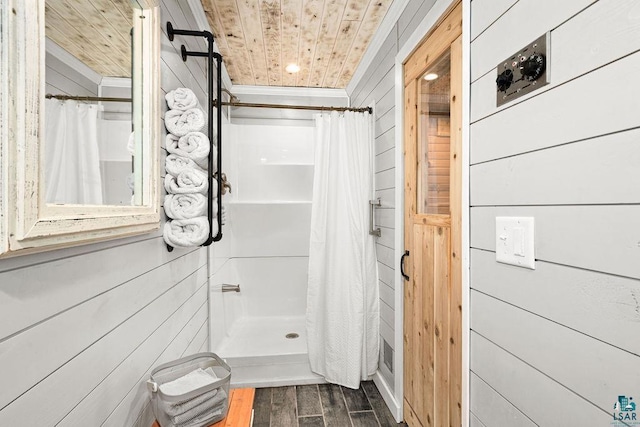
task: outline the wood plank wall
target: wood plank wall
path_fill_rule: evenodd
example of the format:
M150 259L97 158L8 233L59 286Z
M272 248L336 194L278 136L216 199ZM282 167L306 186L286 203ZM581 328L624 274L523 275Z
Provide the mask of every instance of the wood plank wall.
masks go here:
M640 393L640 344L636 337L640 332L640 246L640 143L640 85L626 78L615 78L640 68L640 8L635 0L574 0L561 2L549 0L473 0L471 4L471 286L471 426L611 425L613 406L619 394L635 397ZM495 106L495 64L547 31L551 31L550 84L535 93L500 107ZM536 271L524 270L495 262L495 216L535 216Z
M408 4L376 55L372 63L349 95L353 106L368 106L375 101L375 180L376 196L382 199L382 208L376 210L376 223L381 229L382 234L377 240L377 253L379 273L380 306L381 318L380 331L382 340L386 341L393 350L393 369L389 370L383 361L383 352L384 344L381 340L380 370L390 388L394 388L396 352L402 353L402 349L395 349L395 335L403 332L396 331L394 323L395 313L395 270L399 260L395 259L394 248L396 226L395 221L395 194L396 190L395 175L395 88L394 61L399 49L407 40L434 4L436 0L409 0Z
M0 376L0 426L56 425L65 426L150 426L152 417L145 382L152 368L163 362L208 349L208 317L207 296L208 270L206 249L177 249L169 254L159 231L147 235L9 259L0 260ZM186 43L190 49L205 49L202 41L177 37L173 44L162 34L162 87L164 92L179 86L190 87L195 90L204 106L206 85L204 61L182 62L179 55L180 44ZM170 19L177 28L196 28L195 21L185 1L162 0L162 24Z

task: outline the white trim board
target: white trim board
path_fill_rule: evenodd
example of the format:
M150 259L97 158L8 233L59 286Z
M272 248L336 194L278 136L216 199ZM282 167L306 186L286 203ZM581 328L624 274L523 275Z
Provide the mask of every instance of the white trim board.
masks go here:
M388 384L378 369L374 375L373 380L381 395L387 406L391 411L394 418L399 422L402 420L402 404L397 401L393 393Z
M462 223L461 245L462 255L462 325L461 329L462 337L462 379L461 416L462 426L468 427L470 422L470 279L470 126L471 104L471 65L470 61L471 37L471 0L462 0L462 41L463 45L462 56L462 96L463 100L462 123L462 199L461 207Z
M462 159L462 250L462 360L462 405L461 412L462 426L467 427L469 423L469 273L469 221L470 217L469 198L469 122L470 100L470 65L469 61L470 51L470 14L471 0L463 0L463 28L462 32L463 42L463 97L462 144L463 148ZM396 173L395 212L395 221L396 225L394 259L399 260L403 252L404 244L404 160L403 156L404 146L404 108L397 108L404 105L403 63L437 23L450 6L459 0L438 0L432 7L422 21L404 44L399 48L395 60L395 134L396 148L395 169ZM403 349L403 307L404 282L398 267L395 271L395 311L396 349ZM403 418L403 383L403 352L396 353L395 382L395 403L400 415L398 422Z
M8 240L6 235L9 229L8 216L9 209L7 199L9 194L8 179L8 172L5 159L7 159L9 143L9 130L7 125L9 121L9 102L4 102L0 107L0 253L5 253L8 249ZM8 79L9 71L9 49L3 48L0 51L0 93L9 93L9 83ZM0 43L3 47L7 43L9 35L8 32L9 14L7 8L0 8Z
M357 85L371 65L377 54L381 48L384 42L395 27L399 18L409 3L409 0L395 0L392 3L366 49L351 79L346 87L346 92L350 94L354 91Z
M102 89L102 87L112 87L131 88L131 78L115 77L103 77L99 84L99 88Z
M272 86L235 85L231 91L234 95L261 95L268 96L291 97L315 97L336 98L347 101L348 97L346 90L342 89L322 88L288 87Z

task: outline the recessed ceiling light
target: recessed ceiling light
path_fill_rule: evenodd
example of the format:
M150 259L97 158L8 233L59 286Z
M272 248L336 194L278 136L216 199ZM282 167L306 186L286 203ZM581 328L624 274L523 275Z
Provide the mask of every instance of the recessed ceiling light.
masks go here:
M438 78L439 77L438 74L434 73L427 73L423 78L428 81L432 81Z
M290 63L292 64L287 65L285 69L288 73L296 73L300 71L300 67L296 64L294 63Z

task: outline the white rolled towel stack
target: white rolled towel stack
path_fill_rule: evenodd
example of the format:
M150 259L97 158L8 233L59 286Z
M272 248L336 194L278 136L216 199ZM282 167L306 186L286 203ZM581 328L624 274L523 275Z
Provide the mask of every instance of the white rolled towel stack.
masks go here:
M190 170L185 170L181 172L176 176L167 173L165 176L164 184L167 194L186 194L199 193L204 195L208 195L208 177L206 172L199 171L195 169ZM214 180L212 185L216 185L216 181ZM213 189L217 191L217 186Z
M199 101L195 95L190 89L186 88L178 88L173 90L166 94L165 98L167 102L169 109L174 110L186 111L191 109L200 107Z
M193 108L185 111L179 110L168 110L165 114L165 126L169 132L179 137L183 136L191 132L202 132L206 131L207 125L207 117L203 110L199 108Z
M170 133L167 134L165 146L169 153L188 159L192 160L199 166L205 170L208 166L209 153L213 158L213 163L216 164L217 156L217 151L216 147L211 145L207 136L200 132L190 132L180 138Z
M206 170L197 165L193 160L186 158L173 154L169 154L165 160L165 169L167 173L176 176L181 172L188 170L197 170L206 174Z
M209 156L213 156L213 165L217 164L217 151L205 133L208 120L192 90L185 88L178 88L166 94L165 98L169 109L165 114L165 126L168 132L165 147L169 154L165 161L165 174L164 185L167 195L164 201L164 209L168 219L164 227L163 234L165 242L174 247L200 246L208 240L210 233L210 226L207 215L208 205L209 175L216 171L208 170ZM214 179L213 193L217 194L217 184ZM217 206L215 198L210 202ZM217 223L212 225L217 228Z
M167 216L172 219L187 219L199 216L206 216L208 207L206 195L196 193L190 194L166 194L164 202L164 209ZM213 215L217 214L217 205L213 204Z

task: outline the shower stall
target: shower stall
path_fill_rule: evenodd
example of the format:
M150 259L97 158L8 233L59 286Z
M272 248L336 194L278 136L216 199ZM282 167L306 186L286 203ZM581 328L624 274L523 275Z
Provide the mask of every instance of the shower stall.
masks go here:
M322 378L312 373L308 361L305 323L307 279L313 178L313 126L230 124L223 129L226 150L224 154L225 173L232 186L232 193L224 196L224 238L218 247L210 281L210 349L225 359L233 369L232 382L233 386L272 386L323 382ZM239 289L222 285L239 285ZM304 124L313 124L308 121L300 121Z

